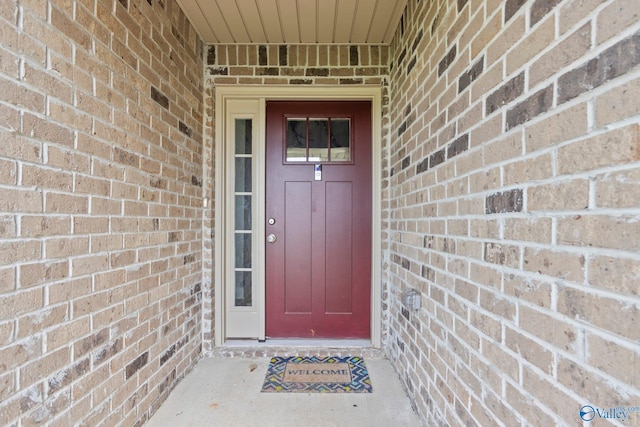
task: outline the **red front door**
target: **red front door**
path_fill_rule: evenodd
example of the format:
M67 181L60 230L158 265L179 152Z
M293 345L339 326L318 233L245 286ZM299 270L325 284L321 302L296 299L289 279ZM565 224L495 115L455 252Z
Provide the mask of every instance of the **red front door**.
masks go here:
M273 337L370 338L371 254L371 107L369 102L355 101L331 102L275 102L267 102L267 176L266 211L267 215L266 272L266 335Z

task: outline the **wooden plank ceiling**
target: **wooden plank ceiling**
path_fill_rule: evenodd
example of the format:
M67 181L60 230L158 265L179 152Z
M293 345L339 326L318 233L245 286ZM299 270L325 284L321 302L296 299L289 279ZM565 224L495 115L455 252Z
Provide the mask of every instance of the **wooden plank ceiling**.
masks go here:
M181 7L194 26L205 43L214 44L311 44L315 43L332 44L390 44L405 7L407 0L177 0Z

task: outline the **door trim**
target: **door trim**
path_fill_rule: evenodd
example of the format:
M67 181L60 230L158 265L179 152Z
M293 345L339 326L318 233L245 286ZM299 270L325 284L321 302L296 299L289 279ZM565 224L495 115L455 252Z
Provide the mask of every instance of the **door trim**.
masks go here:
M227 178L226 167L228 137L227 128L230 101L251 100L258 102L257 138L262 142L266 136L265 122L266 100L308 100L312 101L329 100L371 100L372 150L372 190L371 305L371 347L381 348L382 330L381 281L382 245L382 122L382 88L377 86L348 87L340 86L315 86L311 87L289 86L234 86L217 85L215 89L215 191L214 206L215 212L214 241L215 255L213 264L214 274L213 298L215 298L214 335L214 346L219 347L227 345L225 309L226 296L224 283L228 274L225 253L226 243L230 233L226 226L228 217L226 203L229 182ZM254 211L257 219L257 236L264 242L264 231L265 204L262 198ZM258 320L256 338L265 339L265 306L262 298ZM264 296L264 250L262 256L255 267L260 269L257 284L260 294ZM257 159L264 159L266 148L265 144L258 144ZM261 173L259 193L264 195L264 169L255 171Z

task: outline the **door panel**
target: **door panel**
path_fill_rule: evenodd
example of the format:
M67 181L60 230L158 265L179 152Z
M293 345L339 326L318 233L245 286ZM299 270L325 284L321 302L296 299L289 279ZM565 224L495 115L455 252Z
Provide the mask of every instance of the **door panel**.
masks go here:
M353 184L349 182L327 182L326 187L326 205L332 208L326 210L325 240L326 244L326 261L325 265L326 279L325 313L352 313L352 266L353 240L352 233L353 207L352 190Z
M297 337L368 338L370 334L371 263L371 104L363 101L333 102L276 102L267 102L267 160L266 215L275 222L267 221L266 233L275 237L275 241L266 244L266 331L268 337ZM321 165L321 180L316 177L316 165Z
M284 231L285 251L284 261L285 275L284 273L285 289L284 296L285 300L284 309L286 313L312 313L312 277L311 270L305 267L312 255L311 198L311 184L307 182L285 182L285 209L284 220L286 224Z

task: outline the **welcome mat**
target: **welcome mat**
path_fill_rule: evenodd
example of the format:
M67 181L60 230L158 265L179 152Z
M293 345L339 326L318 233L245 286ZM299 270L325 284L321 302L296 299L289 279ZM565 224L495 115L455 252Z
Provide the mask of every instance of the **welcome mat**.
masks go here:
M372 386L363 358L357 357L273 357L270 362L261 392L292 392L315 393L372 393Z

